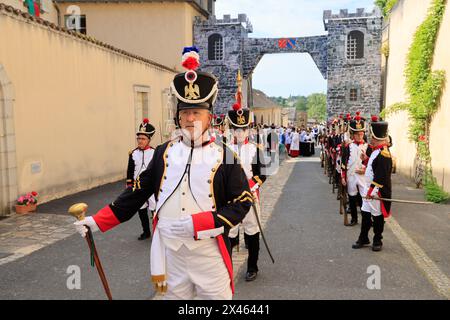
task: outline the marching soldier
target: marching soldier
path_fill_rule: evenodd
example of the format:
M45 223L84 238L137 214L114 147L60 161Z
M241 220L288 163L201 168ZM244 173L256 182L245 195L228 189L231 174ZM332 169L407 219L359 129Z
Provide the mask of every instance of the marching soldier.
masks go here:
M149 119L145 118L139 127L137 133L136 131L138 147L129 152L129 156L127 172L127 187L136 188L136 178L144 171L145 171L153 157L154 153L154 149L150 145L151 139L155 132L155 127L149 123ZM139 236L138 240L143 240L150 237L150 224L148 214L149 209L152 213L155 208L155 201L153 195L138 211L139 216L143 230L143 233Z
M382 198L391 198L392 193L391 184L392 160L388 145L388 123L384 121L378 121L378 117L372 115L372 120L370 126L371 141L372 149L365 174L365 184L363 193L362 218L361 231L358 239L352 247L358 249L371 243L368 237L369 230L373 226L374 234L372 248L373 251L381 251L383 243L382 244L384 225L384 218L390 217L391 201L372 200L374 196Z
M252 205L253 200L245 173L233 152L227 147L216 142L210 134L213 106L217 96L218 81L212 74L195 71L199 64L198 48L188 47L183 50L183 66L189 71L175 75L171 87L177 99L176 119L181 129L178 137L157 147L152 161L148 167L136 180L136 189L127 188L113 203L106 206L95 215L75 223L81 235L87 233L86 225L92 229L104 232L130 219L151 195L155 195L156 203L151 250L151 269L152 279L158 292L165 292L165 299L231 299L234 291L230 244L228 238L229 230L241 222Z
M234 140L231 141L230 147L237 155L240 160L246 174L250 188L256 200L255 206L251 208L242 222L244 233L245 242L248 250L248 259L246 277L246 281L252 281L256 279L258 271L257 263L259 254L260 244L260 232L257 219L258 212L254 210L259 207L259 189L266 179L265 171L265 167L270 160L265 155L264 148L249 140L249 128L253 117L249 109L242 109L240 103L240 97L238 101L228 113L227 118L233 134ZM239 225L230 230L229 236L232 247L239 244ZM240 95L240 87L238 93Z
M361 194L365 187L365 165L363 164L362 155L366 154L367 147L367 143L364 142L364 133L366 129L365 123L365 119L360 116L359 111L357 114L350 122L350 132L353 140L343 148L342 159L342 185L347 188L351 218L349 226L353 226L358 223L357 206L362 206L362 199Z

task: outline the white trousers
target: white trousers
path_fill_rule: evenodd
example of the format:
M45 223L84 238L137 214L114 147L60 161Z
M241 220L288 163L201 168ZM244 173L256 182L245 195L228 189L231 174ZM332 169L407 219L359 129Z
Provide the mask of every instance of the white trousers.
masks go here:
M255 212L253 207L252 206L242 221L242 225L246 234L251 236L259 232L259 227L256 219ZM237 237L240 225L239 223L238 225L237 225L230 229L228 237L233 238ZM255 203L255 205L260 205L256 203Z
M379 200L368 200L364 198L363 199L363 204L361 208L362 211L369 212L374 216L378 216L382 215L381 206L381 201ZM364 189L362 196L364 197L367 196L368 189L367 185ZM372 194L374 196L378 196L377 192L378 188L376 188Z
M164 300L191 300L195 299L208 300L232 300L232 294L229 274L218 246L217 242L211 242L207 245L190 250L183 244L178 251L174 251L166 247L167 292L164 296Z
M348 175L347 180L347 191L349 196L355 196L359 193L358 192L362 195L363 192L366 184L364 179L366 179L364 175L356 174L351 174L353 175Z

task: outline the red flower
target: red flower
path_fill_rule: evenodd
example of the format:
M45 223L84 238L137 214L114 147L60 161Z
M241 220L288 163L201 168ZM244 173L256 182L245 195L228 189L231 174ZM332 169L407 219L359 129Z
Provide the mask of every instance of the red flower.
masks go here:
M422 142L426 142L426 140L427 140L425 135L420 135L419 137L419 141Z
M31 192L32 196L36 197L37 195L38 197L38 193L34 191Z

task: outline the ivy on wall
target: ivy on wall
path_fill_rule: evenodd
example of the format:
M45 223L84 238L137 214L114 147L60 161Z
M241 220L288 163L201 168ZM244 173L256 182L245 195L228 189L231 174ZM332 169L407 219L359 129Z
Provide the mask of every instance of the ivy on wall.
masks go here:
M376 0L375 3L381 10L384 18L385 16L385 18L390 15L389 14L394 6L397 4L398 0Z
M423 23L419 26L414 35L413 41L408 53L405 71L406 83L406 90L409 96L409 101L405 103L398 103L388 107L382 113L383 118L387 115L403 110L408 112L410 121L409 132L409 136L410 140L416 143L418 157L424 168L424 183L429 200L443 199L448 197L437 184L432 174L430 149L429 147L430 125L433 118L438 109L445 82L445 72L440 70L436 71L431 70L437 37L444 13L447 0L432 0L432 4L429 9L427 16ZM436 195L438 189L442 191L441 197ZM433 197L428 196L430 190L432 189Z
M450 196L441 189L437 184L432 172L430 147L429 142L430 132L429 128L435 114L439 107L439 102L444 88L445 78L445 72L441 70L433 71L431 69L437 37L446 6L447 0L433 0L425 21L418 27L414 36L413 41L408 53L405 71L406 83L406 90L409 96L409 101L406 103L397 103L383 110L382 117L403 110L407 111L410 119L409 132L409 138L416 143L417 153L419 161L419 166L423 166L424 175L420 184L425 185L426 193L428 200L436 202L440 202L445 200Z

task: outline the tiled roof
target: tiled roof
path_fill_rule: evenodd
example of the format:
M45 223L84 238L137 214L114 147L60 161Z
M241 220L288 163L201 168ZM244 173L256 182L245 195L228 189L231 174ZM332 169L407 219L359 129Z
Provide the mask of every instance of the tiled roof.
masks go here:
M92 43L105 48L116 53L141 61L163 70L169 71L174 73L178 73L178 71L158 63L146 58L140 56L115 47L111 45L98 40L89 36L83 34L57 25L44 19L33 16L25 12L10 6L0 3L0 13L4 13L11 14L15 16L23 18L29 22L33 22L45 26L54 31L62 32L84 41Z
M281 108L281 107L268 97L261 91L256 89L253 89L253 108Z

